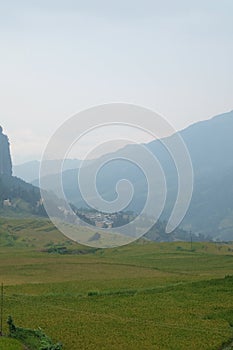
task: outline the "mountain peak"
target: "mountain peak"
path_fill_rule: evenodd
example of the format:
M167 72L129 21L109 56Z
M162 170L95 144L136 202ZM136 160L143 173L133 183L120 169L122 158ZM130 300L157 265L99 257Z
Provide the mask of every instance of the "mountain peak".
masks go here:
M11 176L12 174L12 162L10 152L10 148L9 141L7 136L3 134L3 129L0 125L0 175L7 175Z

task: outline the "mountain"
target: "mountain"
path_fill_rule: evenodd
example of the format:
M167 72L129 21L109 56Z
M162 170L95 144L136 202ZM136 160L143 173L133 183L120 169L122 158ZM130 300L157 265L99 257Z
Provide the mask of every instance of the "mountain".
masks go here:
M184 220L183 225L190 226L193 230L211 234L216 237L227 240L233 240L233 140L233 111L228 113L215 117L210 120L193 125L182 132L182 136L189 150L193 164L194 174L194 189L193 196L189 210Z
M12 164L10 152L9 141L7 136L3 134L3 130L1 126L0 127L0 175L12 175Z
M22 179L27 182L32 182L37 179L38 179L39 175L40 167L40 162L36 160L35 161L31 161L21 164L17 165L13 165L13 174L17 177ZM66 159L64 162L63 166L63 170L65 171L69 169L74 169L79 167L82 161L78 159ZM55 164L56 160L49 160L48 163L50 163L49 167L52 168L54 162Z
M38 178L39 170L40 166L40 162L36 160L35 161L31 161L18 165L13 165L13 174L17 177L22 179L27 182L31 182L36 179Z
M233 111L231 111L208 120L196 123L179 132L185 143L189 151L192 160L194 175L194 187L192 200L188 211L182 223L184 228L199 234L209 235L214 238L229 240L233 240L233 137ZM126 160L115 158L121 158L123 154L128 152L135 156L137 149L134 145L130 145L112 154L111 155L114 161L107 163L99 172L97 178L97 186L98 190L103 197L108 200L116 199L117 195L116 190L116 183L123 178L127 179L131 182L135 189L133 198L127 209L139 212L145 203L147 190L147 184L146 179L139 167ZM178 182L177 172L174 164L168 152L160 140L155 140L145 145L158 159L164 171L167 183L168 193L165 208L162 214L162 219L168 219L176 198ZM82 198L80 191L77 185L77 170L68 170L63 173L63 184L65 193L68 199L78 207L86 206L85 202ZM53 176L47 179L48 184L55 192ZM170 142L175 136L173 135L163 140ZM92 167L89 164L91 173ZM91 165L94 166L94 160Z
M34 215L46 215L41 201L41 197L39 188L33 186L16 177L12 176L12 162L11 157L8 137L2 133L2 127L0 127L0 212L1 216L14 216L21 215L19 216L27 215L25 216Z

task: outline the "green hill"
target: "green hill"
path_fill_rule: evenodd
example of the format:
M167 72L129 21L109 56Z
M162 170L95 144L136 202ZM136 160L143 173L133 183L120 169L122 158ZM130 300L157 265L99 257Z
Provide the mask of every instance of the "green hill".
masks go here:
M41 203L41 199L40 192L39 188L27 183L19 178L7 175L0 175L0 212L1 216L28 216L35 215L44 216L46 215L42 204Z

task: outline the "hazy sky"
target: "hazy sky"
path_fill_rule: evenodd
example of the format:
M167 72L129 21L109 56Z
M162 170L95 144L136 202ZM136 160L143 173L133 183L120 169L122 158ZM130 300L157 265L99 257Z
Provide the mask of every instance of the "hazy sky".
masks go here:
M233 0L119 0L115 1L107 0L0 0L0 121L11 140L14 162L20 162L39 157L47 141L59 125L72 115L85 108L98 104L110 102L130 102L151 108L165 116L178 130L198 120L206 119L214 115L233 109Z

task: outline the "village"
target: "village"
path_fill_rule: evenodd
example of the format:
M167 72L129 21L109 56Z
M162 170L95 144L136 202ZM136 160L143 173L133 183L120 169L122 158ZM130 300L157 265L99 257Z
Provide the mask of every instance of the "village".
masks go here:
M79 209L77 213L77 216L82 220L89 224L90 224L99 228L106 228L111 229L109 228L117 227L128 224L129 222L133 220L134 216L131 212L126 212L108 213L104 213L96 211L85 209Z

